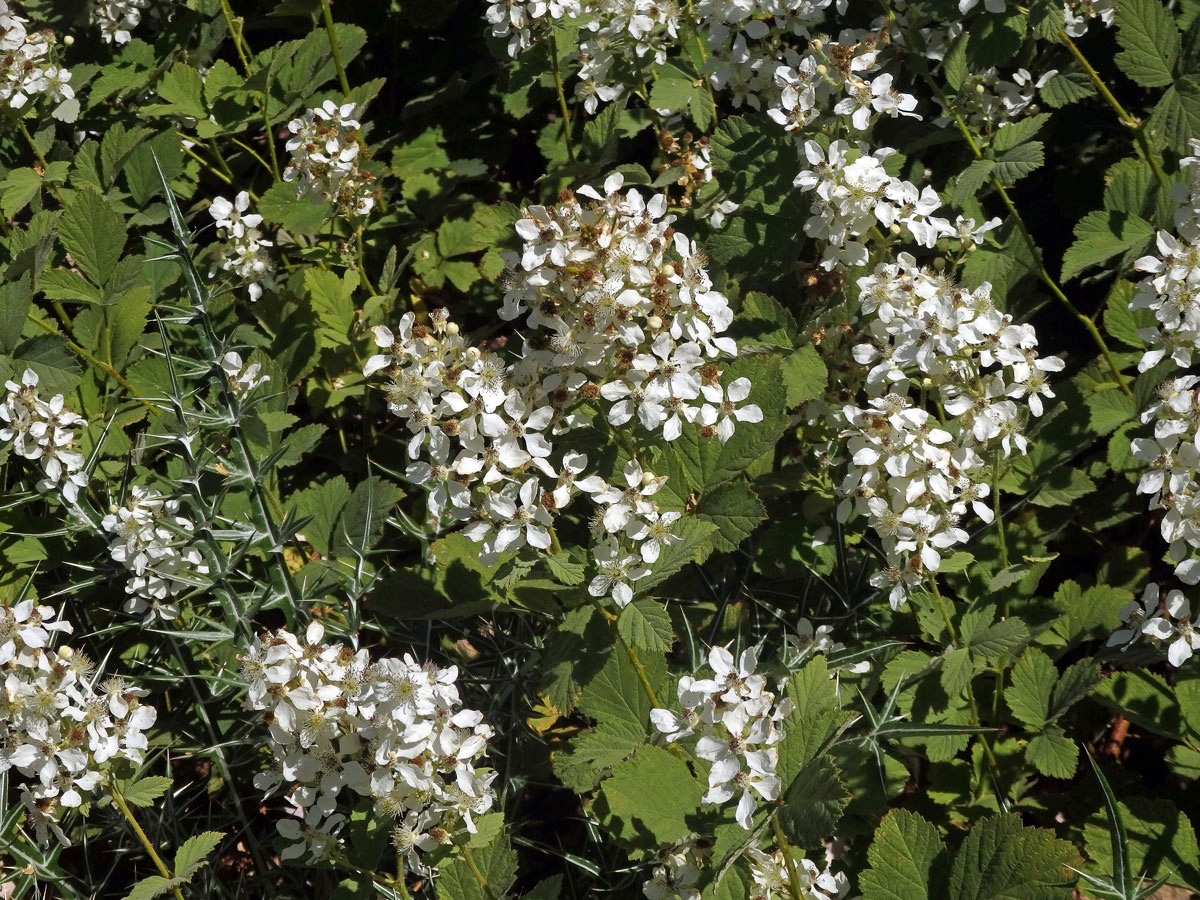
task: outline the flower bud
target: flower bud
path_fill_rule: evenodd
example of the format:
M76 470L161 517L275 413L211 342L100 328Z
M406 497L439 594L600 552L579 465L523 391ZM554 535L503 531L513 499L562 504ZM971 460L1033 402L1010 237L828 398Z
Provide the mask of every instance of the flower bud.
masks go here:
M821 64L816 67L816 74L823 77L828 74L828 68L823 64Z

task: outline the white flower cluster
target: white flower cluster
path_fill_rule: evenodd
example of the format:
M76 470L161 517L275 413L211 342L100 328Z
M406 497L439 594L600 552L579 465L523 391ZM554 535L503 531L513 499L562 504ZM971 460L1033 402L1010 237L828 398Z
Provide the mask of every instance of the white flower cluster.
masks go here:
M803 191L813 193L812 214L805 224L805 233L825 244L821 266L830 271L840 265L863 266L869 262L868 245L860 239L879 225L890 228L903 226L917 244L931 249L940 237L951 237L969 244L979 243L983 234L999 225L999 218L977 227L972 220L960 219L954 223L932 215L941 205L937 192L930 186L920 189L910 182L893 177L886 172L883 161L896 151L886 147L869 154L864 143L853 149L843 140L832 141L827 149L811 139L804 144L805 157L812 168L800 172L794 183Z
M1180 164L1185 180L1174 185L1174 197L1181 205L1173 215L1177 236L1163 230L1157 233L1158 256L1150 255L1139 258L1133 268L1148 274L1137 286L1137 291L1130 305L1131 309L1151 309L1156 316L1156 326L1139 330L1138 335L1151 346L1139 363L1139 371L1147 371L1168 357L1179 369L1192 365L1193 354L1200 350L1200 141L1194 140L1190 143L1196 156L1183 158Z
M91 802L103 793L105 781L121 759L139 765L149 744L144 732L156 721L156 709L139 701L148 693L115 676L97 686L93 663L84 655L67 646L49 649L52 632L70 633L73 629L51 606L37 606L30 598L11 606L0 605L0 672L4 679L4 690L0 694L0 774L14 769L29 780L20 785L21 799L36 829L38 842L47 844L50 832L65 846L70 844L61 826L63 815L72 808L86 811Z
M790 132L811 129L832 133L842 130L865 133L880 116L893 118L901 115L916 118L916 97L896 90L892 74L880 72L878 36L870 32L856 32L848 30L841 35L842 41L811 40L803 56L795 64L772 66L767 73L773 78L774 90L768 101L767 115ZM749 105L759 108L758 94L766 93L765 86L748 97Z
M678 681L677 694L681 711L653 709L650 720L670 743L700 733L695 747L697 756L710 762L709 785L702 802L706 804L725 804L740 794L734 816L740 826L750 831L756 804L754 793L768 801L778 799L782 785L776 773L779 752L776 746L785 735L778 725L792 710L794 704L786 698L776 702L775 694L767 689L766 677L755 673L757 654L753 648L746 649L736 661L728 649L720 646L711 648L708 659L713 677L700 679L686 674Z
M859 281L861 310L871 317L868 327L870 342L855 346L853 357L867 367L868 406L847 405L840 413L852 460L840 489L844 498L838 512L844 521L852 510L865 515L883 543L888 568L871 580L876 587L892 586L889 599L894 609L903 605L908 589L939 568L943 551L968 540L959 522L971 509L987 523L994 517L987 504L990 455L1026 451L1024 407L1035 417L1043 413L1042 397L1053 397L1046 374L1063 370L1062 359L1038 356L1036 332L1029 324L1016 324L993 306L987 283L972 291L956 286L948 276L921 268L910 255L901 253L896 264L884 264ZM941 423L904 393L913 380L935 394L948 419Z
M31 33L27 30L28 20L18 15L6 0L0 0L0 105L15 110L22 109L35 95L44 94L56 100L69 100L75 96L70 84L71 72L53 63L52 50L56 42L54 32L47 30Z
M276 766L255 778L255 785L267 791L286 784L294 818L279 821L278 832L291 843L281 857L326 860L339 844L338 833L347 820L343 791L372 799L376 812L395 821L393 840L400 857L411 870L422 871L420 854L450 840L460 825L475 833L474 816L488 812L494 801L494 770L475 767L493 733L480 712L462 708L456 682L457 669L416 662L410 655L371 661L366 650L355 651L346 645L323 643L324 627L312 622L302 640L284 629L260 636L242 658L242 677L248 687L246 708L266 711Z
M1047 70L1036 78L1026 69L1019 68L1010 76L1011 80L1001 77L999 70L993 67L970 77L951 103L970 124L983 128L1002 128L1022 117L1025 113L1037 111L1034 105L1037 93L1059 74L1057 69ZM940 127L952 126L954 113L943 105L940 96L934 99L943 109L943 115L933 121Z
M84 456L74 449L77 429L86 426L86 422L77 414L65 408L64 395L58 394L47 400L41 398L38 391L39 377L32 369L25 369L19 384L12 381L4 383L8 393L0 407L0 441L12 443L13 451L20 457L41 463L42 475L36 486L39 492L57 490L68 503L76 503L79 489L87 484Z
M430 487L429 512L467 522L465 535L482 544L485 560L524 546L551 548L553 519L582 490L599 507L595 525L602 539L594 551L600 573L589 585L594 596L609 594L622 606L632 598L632 584L674 539L669 530L680 514L660 511L653 497L664 481L631 459L623 468L624 485L610 485L589 471L585 454L556 450L550 438L593 423L580 412L580 402L598 405L612 427L622 428L636 416L643 427L672 441L691 425L705 438L730 439L738 421L760 422L761 409L745 403L752 385L743 377L721 386L719 360L736 353L736 343L721 334L733 318L726 298L713 290L698 249L683 235L671 232L663 196L646 201L634 190L622 195L620 175L607 180L604 196L588 187L580 190L588 205L568 195L555 207L532 207L515 227L526 243L522 252L505 258L511 269L501 317L525 319L523 356L511 365L494 353L469 346L443 309L435 312L428 327L406 313L397 332L382 326L373 329L380 352L365 364L366 376L386 370L393 382L387 389L389 409L405 420L410 433L408 478Z
M699 845L697 835L690 835L668 848L660 849L649 879L643 883L643 894L650 900L700 900L701 894L698 884L711 848Z
M789 900L794 897L786 859L783 850L777 849L769 853L756 848L748 848L745 852L749 859L752 877L755 887L747 900ZM793 865L803 892L797 900L836 900L845 896L851 887L845 873L834 873L828 868L823 871L810 859L793 857Z
M1192 621L1190 603L1180 589L1169 590L1160 607L1160 587L1152 582L1145 588L1139 601L1131 601L1121 612L1120 616L1125 625L1109 638L1107 645L1127 647L1145 635L1156 645L1167 644L1167 659L1172 666L1179 667L1200 649L1200 631Z
M1138 493L1151 495L1150 508L1165 510L1160 525L1161 536L1169 544L1168 557L1176 564L1175 573L1186 585L1200 584L1200 510L1200 376L1185 375L1164 381L1159 387L1158 399L1141 415L1142 423L1154 423L1153 437L1135 438L1131 445L1134 456L1149 467L1138 483Z
M327 99L322 105L289 122L288 128L292 136L285 145L292 157L283 174L284 181L297 183L299 198L314 197L333 202L346 215L365 216L373 209L375 202L374 176L361 167L360 122L354 119L355 105L350 103L339 106Z
M202 577L210 571L197 548L189 542L195 527L189 519L179 515L179 501L167 498L155 489L134 485L126 502L103 518L101 525L114 539L109 546L110 557L128 569L132 576L126 584L127 598L123 609L130 614L146 614L146 622L178 618L179 606L171 600L187 589L204 583Z
M260 298L264 289L275 290L274 264L266 250L274 244L264 239L258 227L262 221L262 215L248 213L250 198L248 192L241 191L232 202L223 197L214 198L209 208L209 214L213 219L222 242L216 269L210 272L210 279L219 270L229 272L248 283L248 290L252 302Z
M508 39L508 53L514 57L532 46L536 38L559 21L572 20L579 28L579 41L575 57L579 64L575 94L589 113L594 113L601 101L609 102L623 95L628 87L638 87L645 78L639 69L651 60L661 65L666 61L668 48L678 37L684 5L674 0L517 0L492 0L485 14L494 36Z
M121 44L129 42L132 37L131 32L141 21L142 11L149 6L149 0L94 0L90 9L92 23L100 28L101 34L105 42Z
M1064 5L1064 29L1070 37L1079 37L1085 34L1092 20L1097 19L1106 27L1110 27L1115 19L1116 5L1115 0L1068 0Z

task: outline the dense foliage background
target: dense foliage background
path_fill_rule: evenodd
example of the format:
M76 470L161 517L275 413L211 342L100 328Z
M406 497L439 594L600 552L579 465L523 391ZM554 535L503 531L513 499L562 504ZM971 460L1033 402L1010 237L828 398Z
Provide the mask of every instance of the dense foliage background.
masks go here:
M1196 208L1190 139L1200 136L1200 3L1119 0L1112 4L892 2L480 3L463 0L203 0L85 4L0 1L0 27L56 34L36 65L70 69L69 92L40 82L18 103L24 41L0 43L0 129L0 377L15 417L24 373L86 421L53 439L79 453L77 498L11 435L0 441L0 601L7 609L0 816L0 895L7 897L443 897L862 897L866 900L1140 897L1157 888L1199 891L1200 685L1186 600L1197 535L1165 540L1163 522L1191 496L1195 462L1134 452L1154 431L1156 403L1184 396L1175 433L1194 443L1197 405L1187 378L1198 321L1196 236L1177 212ZM650 504L674 520L654 559L630 549L632 602L603 584L605 531L587 497L555 513L548 538L485 546L451 515L439 515L410 467L414 426L384 376L440 340L516 367L548 352L535 322L504 311L549 216L616 174L617 191L659 194L693 251L663 239L655 289L678 293L685 253L728 301L738 354L709 352L708 388L748 377L750 414L720 438L696 408L673 441L638 420L617 424L581 381L567 381L551 405L578 410L555 446L587 454L586 473L633 492L666 475ZM870 362L851 348L883 334L859 282L909 252L929 292L984 291L982 306L1033 326L1052 392L1041 415L1017 392L1025 453L980 436L982 502L952 517L963 532L931 571L853 507L854 408L868 408ZM482 765L497 771L475 832L456 818L403 870L385 810L342 786L334 850L288 853L293 800L254 781L277 752L245 663L282 627L299 636L297 660L322 640L457 669L461 701L492 728ZM141 689L156 711L146 751L107 769L94 798L43 843L22 786L37 781L19 752L21 632L11 611L30 599L63 611L77 651ZM748 823L730 802L701 803L715 761L651 716L676 704L679 676L711 678L709 648L756 649L763 684L735 671L717 711L770 694L773 795L760 789ZM932 191L948 227L928 238L868 204L857 257L811 224L821 201L796 175L817 170L836 139L862 155L893 147L878 171ZM1174 321L1141 304L1158 230L1180 235ZM901 96L867 109L867 127L832 109L854 77L887 71ZM938 344L907 387L914 406L962 439L939 387ZM140 571L119 510L160 491ZM788 77L817 83L811 119L785 131ZM317 109L361 124L337 130L330 154L347 178L323 177ZM588 82L589 40L616 49L608 77ZM1145 473L1166 468L1174 498L1149 509ZM475 504L520 485L537 461L528 454ZM549 257L568 280L595 278L592 259ZM878 574L900 558L913 576L898 595ZM675 307L655 306L642 324L665 334ZM957 215L999 223L973 237L954 229ZM803 56L824 53L829 68L804 75ZM762 53L752 88L736 65ZM1163 341L1176 355L1138 363Z

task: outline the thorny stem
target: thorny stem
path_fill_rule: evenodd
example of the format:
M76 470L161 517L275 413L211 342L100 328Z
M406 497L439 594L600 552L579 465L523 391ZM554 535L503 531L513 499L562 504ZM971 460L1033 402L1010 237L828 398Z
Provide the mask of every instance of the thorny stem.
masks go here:
M995 174L989 177L989 182L1002 201L1034 259L1034 272L1050 291L1085 328L1101 353L1121 390L1132 399L1133 393L1124 374L1116 362L1107 344L1091 318L1079 310L1070 300L1046 268L1040 249L1004 186ZM919 67L920 74L941 102L944 108L950 111L958 129L977 161L984 158L982 151L960 114L925 67ZM903 25L890 7L888 0L881 0L885 12L889 20L895 23L911 46L921 46L913 38L910 30Z
M167 867L151 841L136 819L118 790L110 784L111 795L115 804L122 813L132 828L162 876L168 880L172 878L172 874ZM178 886L173 886L172 891L177 900L185 900Z
M778 812L772 814L771 821L774 836L783 857L789 880L790 889L794 900L804 900L805 892L793 859L790 845L778 820Z
M571 118L564 90L564 84L559 68L557 42L552 35L549 40L549 47L551 59L551 69L554 80L561 113L563 120L563 129L564 141L569 161L574 163L576 159L572 143L571 132Z
M329 0L321 0L321 4L324 24L329 40L333 59L343 93L348 96L350 92L350 88L341 54L340 46L337 36Z
M1076 44L1064 30L1060 30L1058 37L1080 64L1101 96L1113 109L1124 125L1132 129L1140 150L1150 167L1164 194L1169 193L1169 183L1156 156L1151 149L1143 128L1143 122L1126 111L1112 93L1104 81Z

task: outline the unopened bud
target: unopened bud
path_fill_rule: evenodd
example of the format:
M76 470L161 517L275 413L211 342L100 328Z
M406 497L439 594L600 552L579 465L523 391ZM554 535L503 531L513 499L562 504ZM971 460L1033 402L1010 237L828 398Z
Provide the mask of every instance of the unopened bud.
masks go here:
M476 347L469 347L466 352L466 358L471 362L478 361L481 357L481 351Z
M819 64L816 68L816 75L824 77L828 72L828 68L823 64Z
M63 37L63 41L64 45L68 46L72 46L75 41L73 35L68 34Z
M940 271L946 267L947 261L944 257L939 256L933 260L933 264L934 268Z
M987 88L982 84L978 84L975 89L976 93L981 95L985 93Z
M654 331L658 331L663 328L664 322L660 316L652 315L647 318L647 325Z
M656 477L653 473L649 472L644 472L642 478L642 482L643 486L649 486L656 481Z
M62 646L57 649L57 654L60 659L68 660L74 656L74 650L68 646Z
M814 51L819 51L823 48L823 43L820 39L815 39L811 41L810 46Z
M446 333L452 336L459 334L460 328L458 324L454 322L449 322L446 327Z
M899 235L902 229L898 224L894 223L889 227L890 234L894 235Z

